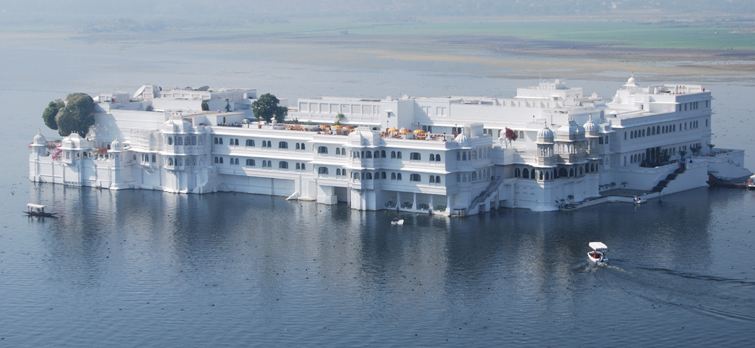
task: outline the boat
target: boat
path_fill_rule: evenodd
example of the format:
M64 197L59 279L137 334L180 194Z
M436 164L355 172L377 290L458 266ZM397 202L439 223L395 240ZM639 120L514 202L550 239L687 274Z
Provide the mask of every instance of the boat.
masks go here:
M404 223L404 219L399 219L394 217L391 221L391 224L394 225L403 225Z
M642 198L638 196L634 196L633 201L636 204L642 204L646 202L646 201L642 199Z
M753 190L751 189L755 189L755 175L753 175L747 180L746 185L747 188Z
M22 212L30 216L45 217L56 217L57 213L47 212L45 212L45 210L46 206L44 205L30 203L28 204L27 205L27 210Z
M587 253L589 260L594 263L601 263L609 261L605 255L608 250L608 248L604 243L600 242L589 242L589 246L594 250Z

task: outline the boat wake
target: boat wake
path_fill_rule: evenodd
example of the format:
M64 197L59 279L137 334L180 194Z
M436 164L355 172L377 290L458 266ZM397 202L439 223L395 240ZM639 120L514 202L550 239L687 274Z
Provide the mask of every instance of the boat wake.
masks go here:
M700 313L708 316L728 320L748 322L755 322L755 315L724 309L708 306L701 303L695 305L676 302L637 293L622 288L620 289L632 296L643 299L649 302L656 303L660 303L668 306L672 306Z
M637 267L638 269L663 273L689 279L711 281L729 284L749 286L755 286L755 281L744 279L727 278L723 277L713 276L701 274L697 274L689 272L683 272L670 269L663 268L643 267Z

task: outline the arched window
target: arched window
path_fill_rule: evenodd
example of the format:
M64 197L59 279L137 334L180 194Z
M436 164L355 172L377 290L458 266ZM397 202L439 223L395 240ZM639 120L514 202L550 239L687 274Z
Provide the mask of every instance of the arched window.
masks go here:
M301 169L304 170L306 169L306 164L305 163L301 163Z
M568 173L566 169L564 168L560 168L558 174L559 177L567 177L568 175Z
M237 139L234 140L234 145L237 146L239 145L239 140Z
M525 167L522 171L522 178L528 179L529 177L529 170L526 168Z
M550 180L550 177L549 172L546 171L545 174L545 180Z
M569 176L572 177L574 176L574 169L572 168L570 168L569 172Z
M366 178L367 180L371 180L373 179L372 174L373 173L368 172L366 174L365 172Z
M539 171L539 180L543 180L544 178L544 176L543 171Z
M246 165L249 166L255 166L255 160L253 159L247 159L246 161Z
M305 143L301 143L301 150L305 150Z
M280 161L279 164L279 169L288 169L288 163L285 161Z
M583 172L583 168L581 167L579 167L579 174L580 176L584 174Z
M300 143L296 143L296 149L299 150L300 148Z
M359 177L359 173L355 172L353 174L353 179L359 180L357 179L361 178Z
M395 175L397 174L392 172L391 175L391 180L396 180L397 176Z
M381 177L382 179L386 179L386 172L382 172Z
M235 164L238 165L239 165L239 160L237 157L235 160Z
M401 173L397 173L397 180L402 180L402 176Z
M341 153L340 148L336 148L336 155L340 155Z
M346 155L346 153L345 148L341 148L341 153L342 155Z
M434 154L430 154L430 158L428 159L432 162L433 161L435 161L435 156ZM433 182L432 180L431 182Z
M439 176L435 176L435 182L439 184L440 182L441 184L441 177Z
M154 154L152 154L152 162L155 163L156 161L156 155Z
M172 145L173 144L173 140L172 137L169 136L167 139L167 141L168 145Z
M219 144L223 144L223 138L219 138Z
M214 144L219 144L219 141L217 137L215 137L214 140Z
M255 144L254 140L250 139L247 139L246 142L246 146L253 147L255 146Z
M365 155L367 156L364 158L372 158L372 152L370 151L366 151Z
M398 159L402 159L402 154L399 150L399 152L397 152L397 157Z
M281 149L287 149L288 147L288 143L284 141L280 141L278 147Z
M183 138L179 136L177 136L176 139L176 145L183 145Z
M336 175L339 176L341 175L341 169L339 168L337 168Z
M168 158L168 164L169 166L173 166L173 160L172 158Z
M190 141L191 139L191 145L196 145L196 136L191 136Z
M393 151L391 153L391 158L396 158L396 153L397 152Z
M298 163L296 163L296 169L298 170L302 169L300 167L300 164Z
M381 150L381 158L386 158L386 152L385 150Z
M432 175L430 175L429 178L429 182L431 183L435 183L435 177Z
M440 162L441 160L441 156L440 154L436 154L435 156L435 160L436 162Z
M420 174L411 174L410 177L410 181L416 182L420 182L421 181L421 177Z
M421 154L417 152L414 152L410 153L410 160L421 160Z
M318 149L318 153L321 154L327 154L328 152L328 148L325 146L319 146Z
M318 169L318 173L321 174L328 174L328 168L326 167L319 167Z
M218 157L214 157L214 163L219 163L219 161Z
M273 147L271 145L271 141L267 141L267 147ZM221 145L222 143L222 137L221 139Z
M466 152L463 152L462 155L462 161L466 161L467 159L467 157Z
M263 140L262 143L262 147L267 147L268 146L266 141Z
M264 167L262 168L267 167L267 161L263 160L262 163L262 167Z

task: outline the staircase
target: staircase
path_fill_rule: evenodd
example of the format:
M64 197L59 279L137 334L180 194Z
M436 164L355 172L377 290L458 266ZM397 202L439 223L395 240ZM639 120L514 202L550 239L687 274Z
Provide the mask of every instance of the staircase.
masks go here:
M461 215L465 215L476 206L481 205L479 204L484 204L487 199L495 192L496 192L503 181L503 177L499 176L488 185L485 190L480 193L470 204L467 208L461 211Z
M680 162L680 167L673 173L669 174L665 179L660 181L651 191L652 192L656 192L660 193L670 182L677 178L677 176L683 173L684 173L685 169L684 164Z

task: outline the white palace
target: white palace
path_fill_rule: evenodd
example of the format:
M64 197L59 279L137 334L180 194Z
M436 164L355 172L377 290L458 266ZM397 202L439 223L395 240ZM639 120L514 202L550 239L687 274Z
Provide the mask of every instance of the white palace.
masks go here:
M745 151L715 148L711 145L712 95L699 85L659 84L639 86L633 76L608 101L557 80L519 89L514 98L460 97L409 97L373 99L335 97L303 98L288 110L287 124L262 124L255 121L250 106L257 97L254 89L182 89L164 90L154 85L144 85L131 95L124 93L105 93L95 96L96 122L85 139L75 134L50 143L40 134L34 137L30 158L30 181L112 189L148 189L179 193L240 192L279 196L327 204L348 203L352 209L369 210L387 209L448 215L471 215L505 206L547 211L601 200L612 191L668 194L705 186L710 174L723 181L743 180L753 173L743 167Z

